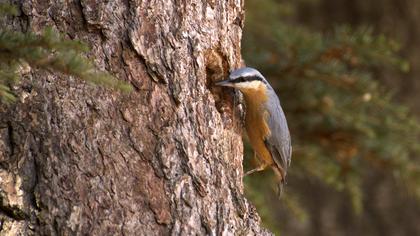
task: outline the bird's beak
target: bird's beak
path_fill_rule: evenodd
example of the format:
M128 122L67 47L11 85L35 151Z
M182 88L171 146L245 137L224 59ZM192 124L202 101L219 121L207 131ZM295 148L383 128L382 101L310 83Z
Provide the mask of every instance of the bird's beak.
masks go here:
M217 86L221 86L230 87L234 87L234 84L230 82L232 81L227 80L222 80L224 81L219 81L214 84Z

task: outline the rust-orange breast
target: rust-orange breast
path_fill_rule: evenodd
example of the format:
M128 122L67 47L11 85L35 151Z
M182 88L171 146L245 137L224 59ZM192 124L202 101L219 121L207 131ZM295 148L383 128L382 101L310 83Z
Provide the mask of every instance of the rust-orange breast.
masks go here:
M269 115L265 108L264 104L268 99L264 89L250 89L243 92L246 104L246 110L245 125L248 136L251 144L259 159L264 162L268 165L271 165L273 162L271 155L264 142L265 138L270 135L270 130L266 121L267 114Z

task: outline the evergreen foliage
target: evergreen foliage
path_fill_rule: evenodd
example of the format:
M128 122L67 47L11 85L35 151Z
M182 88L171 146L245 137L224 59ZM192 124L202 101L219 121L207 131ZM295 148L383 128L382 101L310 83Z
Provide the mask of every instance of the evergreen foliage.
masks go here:
M362 203L363 195L362 186L364 181L363 176L374 169L385 169L411 193L420 199L420 167L418 157L420 153L420 122L410 115L408 108L395 102L391 92L375 79L377 72L389 67L403 72L409 71L409 64L398 56L399 44L381 35L374 35L371 28L351 29L345 26L338 27L330 32L324 33L314 32L287 19L293 12L294 3L284 3L273 0L247 0L245 31L243 38L243 54L247 65L257 68L266 76L277 90L288 120L291 131L294 150L289 178L302 178L315 179L339 191L344 191L351 196L353 208L359 213L364 209ZM263 209L272 209L272 202L267 202L263 195L272 193L274 188L265 190L261 182L271 177L266 174L260 174L258 178L250 177L246 178L247 192L260 211L263 219L270 225L273 215ZM286 197L281 201L300 217L305 218L305 211L300 206L292 192L288 192L286 187Z
M63 74L72 75L93 83L119 89L123 91L131 91L131 86L114 78L107 73L98 71L89 60L85 58L82 54L88 52L89 48L80 41L64 39L50 27L46 28L41 34L36 34L32 32L22 33L7 29L7 27L0 28L0 97L7 101L11 101L15 99L11 88L12 84L18 80L20 76L19 71L28 66L46 70L50 70L63 73ZM0 6L0 17L11 17L17 14L16 8L11 5L2 3Z

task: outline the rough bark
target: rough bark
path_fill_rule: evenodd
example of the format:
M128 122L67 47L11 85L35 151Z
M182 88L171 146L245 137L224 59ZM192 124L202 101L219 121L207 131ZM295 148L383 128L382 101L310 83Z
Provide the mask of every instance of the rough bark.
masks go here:
M233 91L225 92L212 87L212 82L226 76L229 70L241 65L240 42L244 17L242 0L215 1L211 0L124 0L106 1L92 0L70 1L48 0L19 0L20 14L8 23L18 30L38 32L48 25L70 38L84 40L91 48L89 55L97 66L134 85L136 90L128 95L91 85L72 77L32 69L23 75L24 79L14 88L19 100L11 105L1 105L0 116L0 235L217 235L264 235L269 233L260 227L259 218L255 210L243 196L242 171L241 106Z

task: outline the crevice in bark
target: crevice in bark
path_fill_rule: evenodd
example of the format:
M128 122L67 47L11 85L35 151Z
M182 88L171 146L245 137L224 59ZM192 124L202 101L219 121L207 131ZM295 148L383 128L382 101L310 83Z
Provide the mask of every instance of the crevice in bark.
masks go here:
M181 103L181 101L178 96L181 91L181 89L179 85L175 82L171 81L169 83L168 81L168 86L170 93L171 96L170 97L172 102L178 107Z
M147 74L152 78L154 82L163 84L167 84L167 81L161 77L159 75L154 69L153 71L153 67L148 64L145 58L145 57L138 53L137 52L138 57L143 65L145 65ZM129 44L132 45L134 47L132 43Z
M4 214L6 216L15 220L20 221L25 220L29 218L27 214L21 209L15 206L12 206L5 204L5 202L2 196L0 194L0 213Z
M40 211L41 209L38 203L36 195L36 188L39 182L39 175L40 167L37 160L36 161L36 157L33 157L31 161L32 161L32 170L31 170L33 178L33 182L29 188L28 191L29 198L31 206L37 211Z
M229 71L229 67L227 59L220 51L219 49L211 49L206 51L205 55L206 71L206 84L208 89L211 90L214 84L214 82L216 82L223 79L228 76Z
M27 32L30 24L29 18L27 14L25 12L23 8L23 4L17 4L19 5L20 15L19 25L20 25L22 32Z
M10 149L10 156L13 156L15 153L15 145L14 141L13 126L11 122L9 120L7 123L8 143L8 145Z
M84 28L89 30L90 27L89 26L90 24L85 13L83 4L82 1L84 0L76 0L75 2L78 10L79 10L81 15L82 21Z
M223 93L223 88L215 86L215 82L222 80L227 79L229 71L229 67L227 59L219 50L209 50L205 53L206 73L206 85L207 89L211 92L215 101L216 108L219 113L223 113L223 104L232 99L232 94L228 93Z

